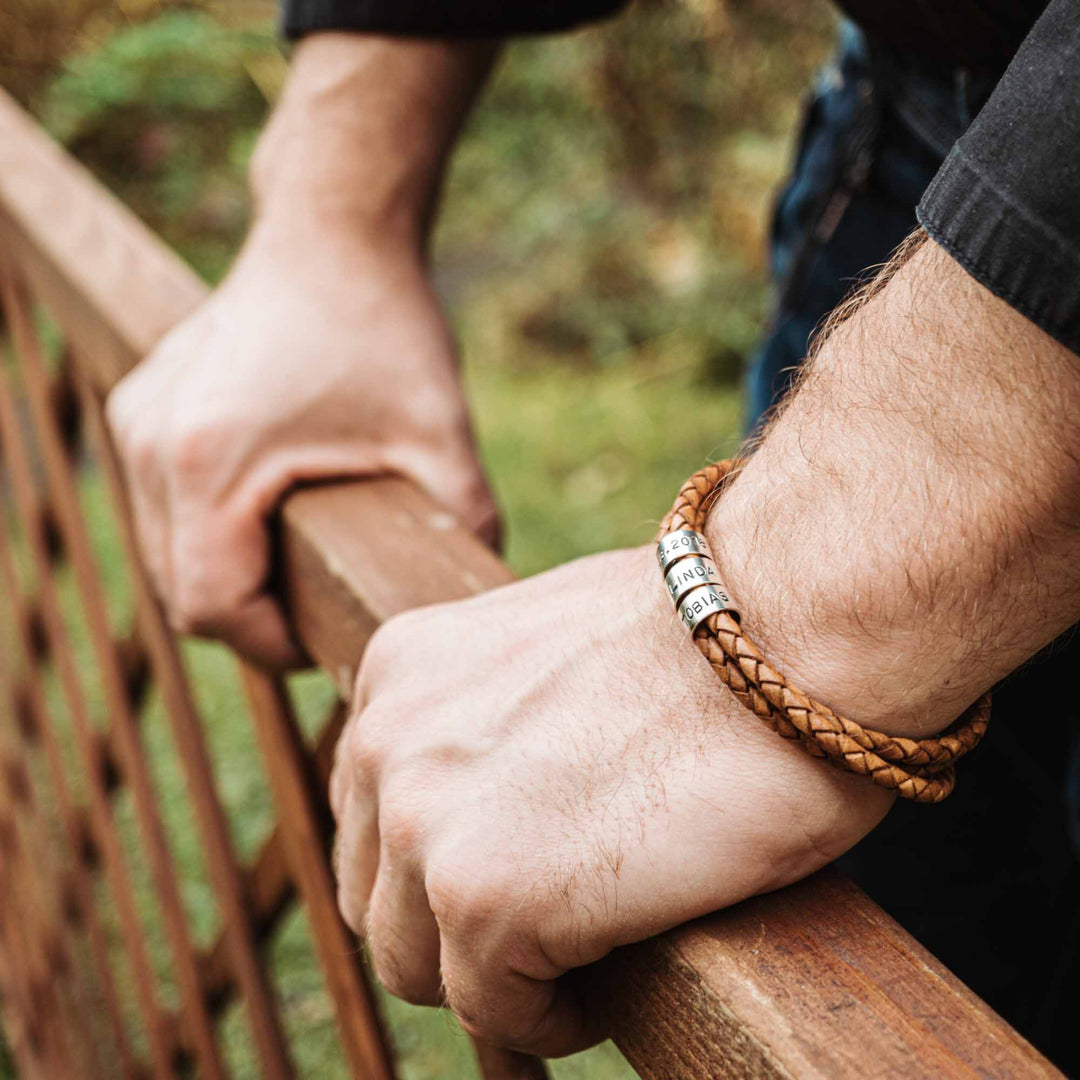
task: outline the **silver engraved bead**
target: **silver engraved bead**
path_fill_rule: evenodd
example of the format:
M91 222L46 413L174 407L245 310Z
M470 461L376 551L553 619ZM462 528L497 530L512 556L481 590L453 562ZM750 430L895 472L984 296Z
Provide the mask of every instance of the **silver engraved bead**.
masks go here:
M665 583L676 606L690 590L702 585L712 584L722 588L717 570L711 558L694 555L681 559L670 568L665 575Z
M712 614L727 611L737 619L739 615L726 591L720 585L703 585L694 589L687 594L678 605L678 615L692 635L700 623Z
M711 552L705 536L696 530L684 529L667 534L657 544L657 556L662 572L666 574L668 570L675 562L689 555L697 555L712 559Z

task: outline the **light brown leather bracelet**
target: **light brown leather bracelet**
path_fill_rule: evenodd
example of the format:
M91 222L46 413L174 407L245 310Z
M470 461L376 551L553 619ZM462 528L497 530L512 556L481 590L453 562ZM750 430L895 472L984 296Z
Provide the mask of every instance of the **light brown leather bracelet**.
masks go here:
M696 554L705 541L690 536L703 533L706 515L716 496L738 471L731 459L706 467L686 481L657 535L663 568L665 551L687 544L690 549L667 557L676 561L666 577L674 599L683 598L680 609L692 631L694 642L724 683L744 705L782 737L798 741L806 753L868 778L909 800L934 803L948 797L955 784L955 762L979 743L989 724L991 695L985 694L939 736L917 740L892 736L862 726L841 716L794 687L766 661L760 650L745 634L715 574L706 547L702 558ZM672 580L680 566L691 568L680 576L687 580L691 572L700 576L696 582L687 581L678 594ZM696 617L687 611L696 606Z

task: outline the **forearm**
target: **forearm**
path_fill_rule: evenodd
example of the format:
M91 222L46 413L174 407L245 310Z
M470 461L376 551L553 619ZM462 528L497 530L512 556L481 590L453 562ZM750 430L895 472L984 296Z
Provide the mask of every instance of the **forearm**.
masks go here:
M423 249L445 164L462 123L496 56L495 43L439 41L326 32L308 37L297 47L287 87L252 159L251 180L259 219L329 233L355 234L378 243L404 243Z
M1075 418L1080 412L1080 359L990 294L935 245L927 241L900 269L889 284L826 339L794 396L742 473L711 513L707 529L725 582L742 610L747 632L793 683L852 719L896 734L923 735L944 727L972 701L1080 617L1080 471L1075 448Z

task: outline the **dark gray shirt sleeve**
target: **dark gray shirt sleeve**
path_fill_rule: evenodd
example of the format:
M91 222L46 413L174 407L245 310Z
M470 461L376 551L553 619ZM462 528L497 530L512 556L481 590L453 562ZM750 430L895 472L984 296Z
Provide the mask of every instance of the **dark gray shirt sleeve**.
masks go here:
M611 14L623 7L626 0L455 0L282 0L283 31L290 39L321 30L332 30L434 37L469 37L484 38L556 31Z
M1080 0L1052 0L1016 53L1004 76L967 132L957 142L922 198L917 215L928 233L984 285L1073 351L1080 352Z

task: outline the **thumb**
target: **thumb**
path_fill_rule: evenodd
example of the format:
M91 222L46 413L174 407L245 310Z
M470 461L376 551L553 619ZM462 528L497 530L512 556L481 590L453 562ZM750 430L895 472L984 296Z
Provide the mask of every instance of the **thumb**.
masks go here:
M278 602L271 595L261 594L231 609L203 619L190 629L197 634L225 641L239 654L257 666L267 670L281 672L299 669L310 664L292 635L286 618Z
M422 448L414 451L404 451L390 462L392 468L415 481L429 494L452 513L487 545L497 551L501 550L503 535L502 519L496 500L472 439L468 437L440 450Z

